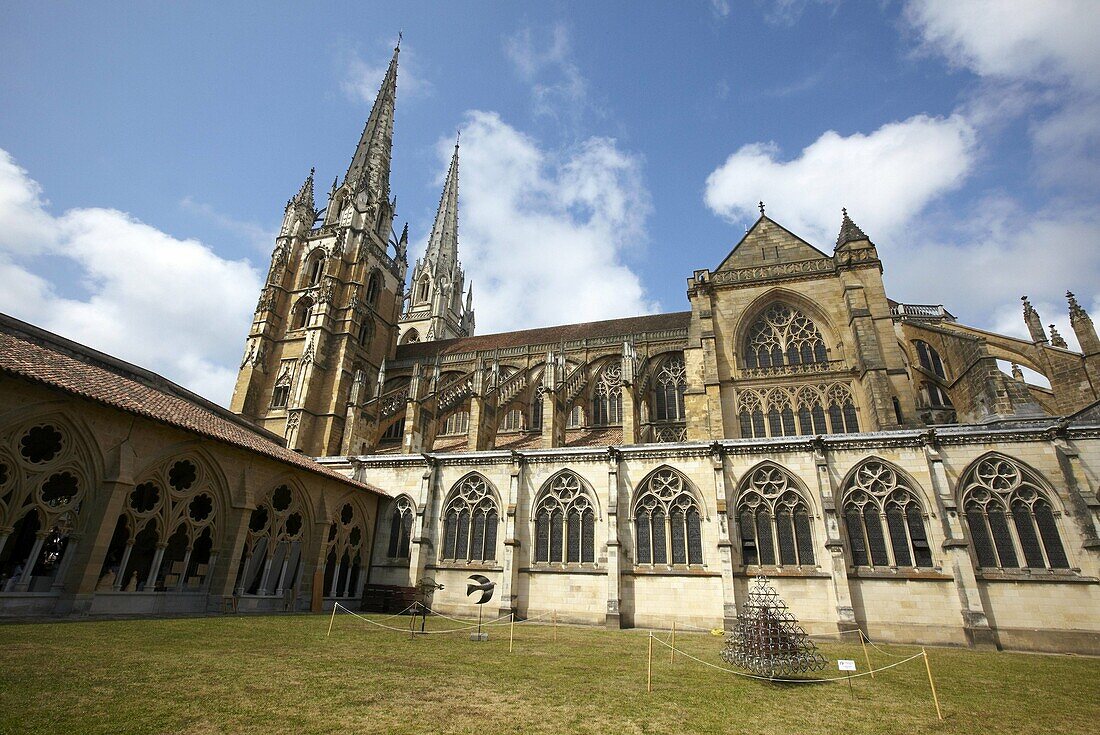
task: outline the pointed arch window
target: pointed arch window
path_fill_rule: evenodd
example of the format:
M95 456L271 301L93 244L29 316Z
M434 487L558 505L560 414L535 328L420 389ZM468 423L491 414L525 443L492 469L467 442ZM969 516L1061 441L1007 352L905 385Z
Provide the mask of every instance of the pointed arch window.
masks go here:
M790 475L778 466L766 465L756 469L743 481L737 505L736 514L741 536L742 562L747 566L815 566L811 513L807 504Z
M307 327L311 319L313 308L313 300L308 297L302 297L296 304L290 327L295 330Z
M556 563L575 564L594 563L594 542L595 516L594 503L578 477L571 472L564 472L555 477L535 505L535 539L534 562L539 563Z
M372 307L376 306L380 294L382 289L382 278L381 274L377 269L371 272L366 288L365 297L366 303Z
M701 533L701 515L698 503L686 486L682 476L671 470L661 470L654 474L641 489L634 510L636 564L642 565L703 565Z
M444 534L442 556L444 560L478 562L495 560L499 511L485 479L476 474L468 476L459 482L452 491L444 513Z
M897 472L881 461L869 460L860 465L845 488L842 505L852 564L857 567L905 567L932 568L932 555L923 513L916 494L899 476Z
M399 559L407 559L410 555L410 546L413 521L413 513L412 504L408 497L400 495L394 503L391 518L388 557Z
M417 287L416 302L427 302L430 294L430 282L427 276L424 276L419 282Z
M686 371L683 356L675 356L667 360L662 364L655 377L654 402L654 418L658 421L685 421L684 395L686 390Z
M300 568L303 537L306 526L302 502L297 492L287 485L280 485L272 490L250 515L248 529L238 569L236 589L238 595L280 595L296 586Z
M517 407L511 409L506 412L503 419L500 424L499 431L504 432L510 432L521 431L524 429L523 420L523 411Z
M766 309L749 328L745 348L745 364L747 368L763 368L828 362L826 345L815 323L798 310L786 304L776 303Z
M601 426L618 424L622 423L622 385L621 364L617 362L610 362L601 372L593 390L593 402L592 425Z
M463 435L468 433L470 413L466 410L460 410L454 412L447 417L444 423L442 435Z
M319 284L322 278L324 272L325 258L325 253L321 250L316 250L309 258L306 265L307 285L313 286Z
M851 391L845 384L832 384L825 390L825 397L828 408L827 410L832 433L855 433L859 431L858 418L854 400Z
M324 586L325 596L338 598L359 597L366 577L363 571L365 554L369 547L364 529L370 527L369 519L365 517L349 503L345 503L336 513L331 520L325 546L327 551L325 559Z
M361 347L365 348L369 348L374 332L374 325L373 320L369 317L365 317L358 331L358 341Z
M584 408L580 404L573 406L568 415L567 422L567 428L581 428L584 424Z
M990 572L999 569L1068 570L1070 565L1060 537L1056 511L1040 478L1006 457L991 457L981 461L968 475L963 484L963 506L979 567Z
M530 417L529 426L533 431L541 431L543 422L543 400L545 393L545 386L539 385L535 390L529 413Z
M914 343L918 356L919 362L924 369L934 374L940 378L946 380L946 370L942 359L937 351L933 347L923 340L915 340Z

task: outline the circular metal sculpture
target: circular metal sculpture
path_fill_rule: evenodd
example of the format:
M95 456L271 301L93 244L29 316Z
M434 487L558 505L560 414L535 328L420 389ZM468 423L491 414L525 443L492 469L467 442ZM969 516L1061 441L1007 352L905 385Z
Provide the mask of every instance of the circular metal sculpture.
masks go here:
M726 641L720 656L728 662L769 678L824 669L827 663L765 576L761 575L756 577L747 599L742 607L733 632Z

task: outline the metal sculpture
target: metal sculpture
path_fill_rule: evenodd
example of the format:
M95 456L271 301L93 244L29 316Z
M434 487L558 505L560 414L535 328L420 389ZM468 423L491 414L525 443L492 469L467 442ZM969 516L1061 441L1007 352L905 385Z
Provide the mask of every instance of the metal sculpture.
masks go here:
M722 658L728 662L769 678L825 669L826 661L765 576L761 575L756 578L737 619L733 633L728 637L721 653Z
M474 603L478 606L479 613L478 628L477 633L471 636L471 640L484 641L488 638L487 634L482 634L482 617L483 605L491 599L496 586L495 583L483 575L479 574L473 574L468 578L471 582L467 587L467 596L473 595L476 592L481 592L481 598Z
M444 585L436 583L432 577L423 577L416 582L416 593L412 611L413 619L410 624L414 630L416 616L421 617L420 631L424 633L427 615L431 613L432 599L435 591L444 589Z

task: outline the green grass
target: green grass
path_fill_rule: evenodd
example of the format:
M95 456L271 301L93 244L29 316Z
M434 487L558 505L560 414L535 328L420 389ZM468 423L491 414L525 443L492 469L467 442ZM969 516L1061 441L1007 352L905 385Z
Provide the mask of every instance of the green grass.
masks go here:
M236 732L354 733L668 733L701 732L853 734L862 733L1095 733L1100 715L1100 659L931 649L930 658L946 720L937 721L923 664L919 659L869 678L854 679L854 698L845 684L778 684L735 677L685 659L670 663L668 649L654 645L653 693L646 694L647 632L517 625L514 652L508 653L508 627L493 627L489 643L471 643L463 634L416 637L384 630L344 615L338 615L332 637L325 639L329 616L300 615L0 625L0 733ZM720 637L679 633L676 646L710 662L719 663ZM836 676L835 658L853 658L865 669L859 645L822 644L831 666L824 676ZM871 650L876 668L896 660ZM885 648L896 655L914 649L898 646ZM456 624L432 619L428 629Z

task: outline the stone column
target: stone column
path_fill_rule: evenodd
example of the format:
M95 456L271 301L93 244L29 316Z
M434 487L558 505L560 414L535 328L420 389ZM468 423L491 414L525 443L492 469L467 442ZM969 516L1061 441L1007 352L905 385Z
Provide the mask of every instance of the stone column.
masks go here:
M432 563L437 554L435 542L435 518L439 516L434 510L437 479L437 462L432 456L424 455L425 467L421 477L416 499L417 506L410 546L410 570L412 574L411 584L415 584L425 574L426 566Z
M29 556L21 574L20 579L15 588L15 592L27 592L30 584L34 567L37 565L37 561L41 555L43 546L46 538L49 534L49 530L42 530L36 533L36 538Z
M619 476L619 464L622 459L621 452L609 446L608 451L607 466L608 478L607 483L608 495L607 518L607 608L605 616L605 627L615 629L622 628L620 613L620 585L621 563L620 559L621 545L618 532Z
M945 539L942 545L944 557L944 566L950 568L960 605L960 611L964 632L970 645L975 647L992 648L997 646L996 632L991 627L980 593L972 559L969 550L969 542L964 532L955 497L952 491L941 456L935 445L935 434L930 431L926 436L925 452L933 489Z
M831 577L831 595L836 611L836 623L839 632L855 629L857 625L847 572L848 562L844 552L844 545L836 508L836 491L830 472L824 443L817 439L814 443L814 453L817 482L817 488L822 509L822 518L826 533L825 547L829 555L827 567Z
M517 452L513 451L506 514L505 544L498 616L503 616L518 611L518 597L514 591L518 586L518 563L519 549L521 545L516 532L516 520L521 487L524 481L525 469L525 459Z
M727 505L728 492L722 447L719 442L713 442L710 455L713 475L713 488L716 513L715 517L718 539L717 546L722 585L723 608L722 613L724 629L731 630L738 613L739 607L733 569L733 545L730 538Z
M75 548L67 549L63 585L56 609L59 614L85 614L90 610L100 572L115 530L118 518L133 488L134 454L129 442L123 442L108 456L104 480L100 484L94 497L85 498L78 521L80 543ZM132 546L135 534L132 530L123 561L124 565L129 563L129 550ZM120 566L116 584L124 585L125 566Z
M246 503L249 496L254 497L257 488L253 488L254 492L248 492L245 487L242 496L234 499L234 505L223 514L222 544L220 548L213 548L208 574L208 590L207 609L212 612L224 610L224 600L244 593L245 580L249 575L251 561L246 563L240 584L240 589L234 590L234 584L238 583L236 577L248 532L248 525L253 509L236 503ZM219 563L214 563L215 553Z
M1061 436L1055 438L1053 442L1069 495L1070 505L1073 509L1072 515L1083 538L1082 547L1092 553L1095 557L1100 554L1100 495L1091 489L1077 450L1066 441L1064 429Z

